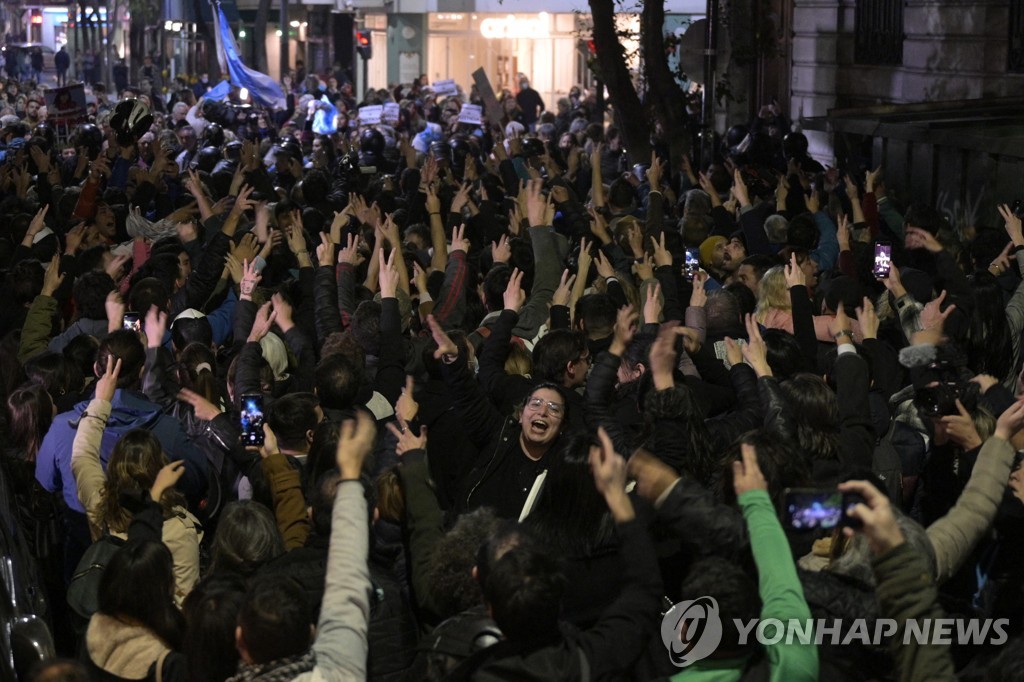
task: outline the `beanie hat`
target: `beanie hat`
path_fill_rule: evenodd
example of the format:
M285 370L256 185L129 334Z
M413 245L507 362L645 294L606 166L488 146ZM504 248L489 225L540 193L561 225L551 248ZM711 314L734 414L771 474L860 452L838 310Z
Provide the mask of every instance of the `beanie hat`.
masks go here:
M704 240L699 247L700 263L704 268L708 268L712 266L714 253L719 244L724 244L728 241L722 236L712 236Z

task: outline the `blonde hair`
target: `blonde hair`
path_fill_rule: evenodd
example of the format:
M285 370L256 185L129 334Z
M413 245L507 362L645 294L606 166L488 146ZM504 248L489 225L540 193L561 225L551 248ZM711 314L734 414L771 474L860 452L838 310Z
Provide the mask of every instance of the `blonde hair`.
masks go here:
M507 374L529 377L532 370L532 357L522 344L512 343L509 347L509 352L504 365L504 369Z
M784 266L778 265L767 270L758 285L758 297L755 315L758 322L763 324L770 310L779 310L789 312L791 308L791 301L785 275Z

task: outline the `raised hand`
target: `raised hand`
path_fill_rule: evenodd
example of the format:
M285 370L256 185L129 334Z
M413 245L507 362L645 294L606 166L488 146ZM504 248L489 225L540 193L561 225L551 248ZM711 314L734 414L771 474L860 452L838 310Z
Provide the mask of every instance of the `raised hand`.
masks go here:
M242 264L242 278L240 284L240 296L241 300L251 300L252 295L262 278L261 274L257 269L254 261L245 260Z
M106 368L104 374L98 378L96 385L95 398L111 402L117 389L117 384L122 365L121 359L109 354L107 358Z
M277 311L271 312L271 302L267 302L260 307L256 314L253 326L246 341L259 343L270 331L277 317Z
M461 251L468 254L470 242L465 236L465 232L466 228L464 224L453 229L452 239L450 252Z
M359 480L362 472L364 462L371 452L376 439L376 427L372 418L363 410L358 410L356 418L346 420L342 423L336 453L336 461L341 473L342 481Z
M1022 222L1020 218L1014 214L1011 208L1005 204L998 205L998 210L1004 221L1004 227L1014 246L1024 246L1024 231L1022 231Z
M571 294L576 278L576 274L571 274L569 270L565 269L562 274L559 285L552 297L551 305L568 306L571 299Z
M603 278L607 279L615 276L615 271L611 262L601 250L598 250L596 264L598 274Z
M524 304L526 299L526 295L521 286L524 273L517 269L513 270L503 295L503 299L504 309L518 313Z
M319 267L333 267L335 264L335 243L329 235L325 233L320 233L321 240L321 244L317 246L316 251Z
M674 322L663 324L649 351L649 358L650 370L656 390L665 390L674 386L673 373L675 369L678 355L676 348L676 338L683 334L683 328Z
M358 239L355 234L349 233L346 238L345 246L340 251L338 255L338 263L347 264L356 267L363 261L363 257L358 248Z
M924 249L932 253L937 253L943 250L943 246L934 235L927 231L916 227L907 227L906 231L905 244L906 248L911 249Z
M52 297L64 280L65 274L60 272L60 258L59 254L55 254L48 264L44 274L43 285L40 295Z
M149 308L146 314L144 331L147 339L147 347L153 349L161 347L163 344L167 329L168 321L168 315L154 305Z
M758 377L771 376L772 372L767 360L767 350L758 325L753 315L748 314L745 318L745 323L748 334L748 342L742 346L742 354L747 363L753 368Z
M413 377L407 375L405 385L395 406L395 410L396 416L408 422L413 420L418 413L419 406L414 397L415 383Z
M840 301L837 307L836 315L829 320L829 331L837 343L853 343L853 338L850 320L845 312L844 304Z
M165 491L174 487L181 478L185 472L185 462L182 460L177 460L167 464L160 469L149 491L150 497L152 501L156 502L160 501Z
M550 200L542 194L543 181L539 180L531 180L527 186L526 207L527 218L531 227L544 226Z
M398 424L390 423L386 424L386 428L394 435L397 441L395 452L400 458L407 452L415 450L425 450L427 445L427 426L421 426L417 436L409 426L408 422L404 417L396 412Z
M922 310L920 314L920 322L924 330L930 330L935 329L941 334L946 320L956 308L955 304L951 304L943 311L942 306L948 294L944 289L938 297L927 303Z
M627 522L635 518L633 506L625 491L626 473L626 464L624 459L616 452L609 436L603 427L599 427L598 432L599 446L591 446L589 458L596 488L604 497L613 518L618 523Z
M459 350L456 345L445 332L434 316L430 315L427 318L427 324L433 339L438 347L434 354L435 359L441 359L442 361L453 362L458 356Z
M972 417L960 400L956 400L957 414L944 416L940 420L945 426L948 437L966 451L972 450L982 445L982 440L975 425Z
M613 331L613 339L608 351L613 355L621 357L634 337L638 316L632 305L626 305L619 309Z
M638 262L634 263L633 267L633 271L637 276L641 283L642 282L654 279L654 267L652 259L649 254L643 253Z
M733 180L732 193L741 206L745 207L750 205L748 189L743 178L740 170L736 169L733 174Z
M663 307L661 296L661 284L658 282L647 287L646 298L643 309L644 320L645 324L660 324Z
M201 420L206 421L211 421L222 413L222 409L201 395L188 389L181 389L177 395L177 399L192 406L196 417Z
M889 499L868 481L847 481L837 486L841 492L858 494L865 502L858 503L848 510L848 514L862 524L861 530L867 539L870 548L876 556L887 552L904 543L905 538L897 523ZM855 534L854 528L847 527L843 531L849 538Z
M741 443L741 460L732 463L734 493L739 496L746 492L758 490L767 491L767 482L759 466L755 447L748 443Z
M399 275L395 263L396 249L392 248L387 259L385 258L383 249L378 252L380 266L378 274L378 281L381 298L395 298L397 295L397 290L399 282Z
M1024 428L1024 401L1017 400L1008 408L998 418L994 435L1004 440L1009 441Z
M796 254L792 252L789 263L784 266L784 273L787 287L791 288L795 286L806 286L806 277L800 265L798 264Z
M864 296L862 307L856 309L857 317L863 339L876 339L877 337L880 322L872 302L869 297Z
M508 263L511 259L512 254L508 235L502 235L497 242L493 242L491 247L492 261L495 263Z
M704 307L707 302L707 298L706 283L710 277L705 271L698 271L694 276L692 282L692 290L689 305L691 307Z
M652 235L651 240L653 247L653 253L655 265L659 267L664 266L671 266L673 263L673 257L671 253L667 248L665 242L665 234L663 231L660 236L660 241L655 239Z
M286 299L282 293L278 292L272 295L271 302L273 307L276 323L283 332L287 332L294 326L293 315L293 307L290 302Z

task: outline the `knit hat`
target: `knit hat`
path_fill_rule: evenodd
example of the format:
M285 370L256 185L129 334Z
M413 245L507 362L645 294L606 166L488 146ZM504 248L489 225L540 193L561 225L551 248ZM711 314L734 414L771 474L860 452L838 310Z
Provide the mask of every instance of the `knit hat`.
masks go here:
M724 245L727 241L725 237L721 236L711 236L704 240L699 247L700 263L703 268L708 268L713 266L713 259L714 253L719 244Z

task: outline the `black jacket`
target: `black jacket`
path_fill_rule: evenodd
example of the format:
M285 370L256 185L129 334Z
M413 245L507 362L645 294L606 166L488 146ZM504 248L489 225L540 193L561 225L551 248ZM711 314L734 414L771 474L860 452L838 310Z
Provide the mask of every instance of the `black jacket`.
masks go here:
M481 681L516 680L597 680L618 679L632 671L636 660L644 651L650 637L655 634L658 620L661 583L657 560L651 540L641 522L634 520L618 526L620 556L626 558L622 592L593 627L579 633L563 630L563 636L558 640L525 645L507 641L502 641L471 658L452 679Z
M521 470L532 468L539 474L544 465L544 458L537 463L527 461L519 443L521 428L519 422L503 415L488 401L470 374L465 357L460 355L452 364L444 366L445 379L457 410L461 414L463 430L479 453L469 473L462 481L458 497L455 501L454 511L460 513L484 506L492 507L501 518L517 519L530 490L499 476L499 471L507 475L510 469ZM558 448L558 437L548 449L547 458Z

